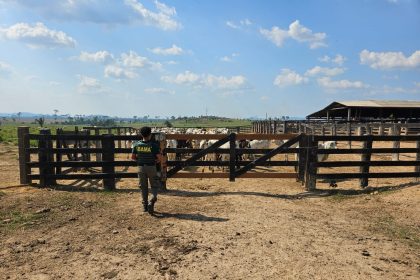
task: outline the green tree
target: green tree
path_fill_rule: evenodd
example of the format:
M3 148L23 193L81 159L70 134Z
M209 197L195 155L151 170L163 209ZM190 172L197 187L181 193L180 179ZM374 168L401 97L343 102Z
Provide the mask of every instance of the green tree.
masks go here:
M40 127L43 127L45 123L45 118L44 117L39 117L38 119L34 119L36 120L34 121L40 125Z
M168 120L167 119L164 123L165 126L168 127L173 127L172 123Z

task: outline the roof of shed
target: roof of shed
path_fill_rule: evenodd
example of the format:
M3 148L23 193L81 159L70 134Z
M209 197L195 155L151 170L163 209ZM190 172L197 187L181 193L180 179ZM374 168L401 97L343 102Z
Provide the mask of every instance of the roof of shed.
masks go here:
M343 105L347 107L368 107L399 108L420 108L420 101L398 100L367 100L363 101L343 101L335 102L333 103L338 103Z

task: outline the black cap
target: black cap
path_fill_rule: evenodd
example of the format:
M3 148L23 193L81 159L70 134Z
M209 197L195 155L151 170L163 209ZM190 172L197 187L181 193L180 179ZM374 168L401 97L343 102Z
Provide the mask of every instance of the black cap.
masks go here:
M147 126L145 126L140 129L140 133L143 137L147 137L151 135L151 128Z

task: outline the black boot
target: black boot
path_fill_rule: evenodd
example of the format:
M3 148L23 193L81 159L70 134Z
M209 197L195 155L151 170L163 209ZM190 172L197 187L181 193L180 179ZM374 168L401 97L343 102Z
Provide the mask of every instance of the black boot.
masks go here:
M143 212L148 212L148 206L147 202L145 203L143 203Z
M147 207L148 208L148 212L149 214L153 214L154 212L154 207L155 203L157 200L157 198L155 197L153 198L152 198Z

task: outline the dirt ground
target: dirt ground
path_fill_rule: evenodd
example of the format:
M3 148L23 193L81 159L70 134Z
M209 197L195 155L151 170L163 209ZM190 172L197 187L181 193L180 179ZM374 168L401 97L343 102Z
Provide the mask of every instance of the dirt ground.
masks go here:
M225 179L171 179L168 183L169 192L159 194L155 217L141 212L140 195L135 178L118 181L116 192L103 192L99 184L77 188L67 185L41 189L33 186L19 186L19 178L16 146L0 145L0 279L420 279L420 189L416 179L372 179L368 189L360 190L357 180L338 182L338 190L331 190L326 182L318 182L318 192L306 192L300 184L291 179L239 179L231 184ZM401 154L402 159L409 157Z

